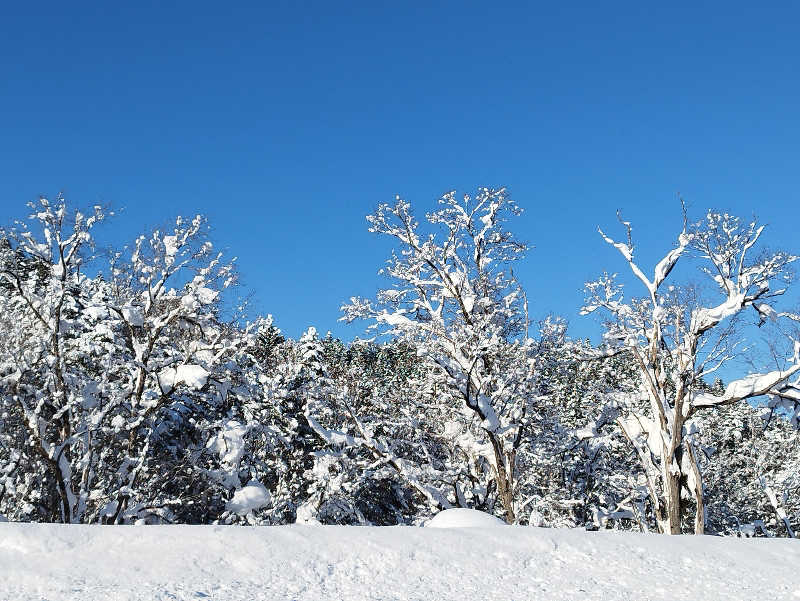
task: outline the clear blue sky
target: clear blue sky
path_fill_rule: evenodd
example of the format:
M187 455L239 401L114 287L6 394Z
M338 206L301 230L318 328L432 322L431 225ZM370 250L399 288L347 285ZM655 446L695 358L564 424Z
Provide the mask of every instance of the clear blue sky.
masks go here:
M245 285L256 293L256 306L293 337L310 325L348 337L354 331L336 323L339 305L351 295L372 295L388 247L367 233L364 215L398 193L425 208L445 190L506 186L526 211L516 230L536 247L518 272L530 295L534 317L556 312L569 317L574 336L597 332L591 318L578 318L583 282L601 272L625 267L594 231L599 224L615 231L617 207L634 223L644 257L656 260L681 223L678 194L685 196L697 217L710 205L748 216L755 213L771 225L767 241L797 250L800 209L800 73L799 10L788 3L523 3L492 7L492 3L285 2L239 3L16 3L0 8L0 222L24 215L26 200L63 191L75 204L110 202L127 210L109 232L121 241L176 214L206 213L215 227L215 241L239 257Z

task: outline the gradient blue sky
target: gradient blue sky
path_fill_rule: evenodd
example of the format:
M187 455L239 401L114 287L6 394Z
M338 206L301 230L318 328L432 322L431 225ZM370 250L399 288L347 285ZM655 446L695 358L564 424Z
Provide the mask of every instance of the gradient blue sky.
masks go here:
M108 231L119 242L176 214L206 213L215 227L214 240L238 256L246 287L254 291L258 310L271 313L287 335L298 336L309 324L348 338L356 331L337 323L339 305L351 295L372 295L389 246L368 234L363 216L398 193L427 210L445 190L506 186L526 211L515 230L536 247L519 269L536 317L555 311L569 318L574 336L593 335L597 330L592 318L579 318L583 282L604 270L626 268L594 231L599 224L615 232L617 207L633 222L645 265L659 258L680 226L680 193L698 218L710 206L769 222L768 242L800 251L796 230L800 213L800 50L798 5L745 3L523 3L492 7L492 3L295 3L38 3L5 3L0 11L0 222L24 215L26 201L62 191L77 205L108 201L126 211Z

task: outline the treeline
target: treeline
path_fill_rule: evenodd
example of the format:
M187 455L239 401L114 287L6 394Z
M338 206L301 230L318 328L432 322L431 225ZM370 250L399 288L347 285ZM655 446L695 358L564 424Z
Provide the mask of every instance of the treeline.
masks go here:
M674 245L649 275L636 263L629 224L625 242L609 239L641 283L644 297L626 297L610 275L588 284L586 312L604 312L607 334L601 346L569 338L564 322L554 316L533 324L527 297L511 269L527 248L506 225L520 211L504 190L481 189L473 196L445 195L420 225L405 200L382 206L368 218L371 231L395 239L397 249L383 271L389 284L372 299L353 298L342 310L345 320L366 319L382 342L344 342L309 330L298 340L285 339L270 317L246 320L231 310L237 274L233 264L208 241L206 221L200 216L142 236L125 249L95 253L95 230L110 216L102 207L72 212L62 198L32 202L29 218L0 231L0 516L7 520L81 523L418 524L441 509L457 506L481 509L517 524L793 537L800 525L800 357L795 314L774 308L796 256L758 249L763 228L717 212L683 228ZM716 374L740 350L747 324L765 326L774 363L770 368L723 384ZM668 282L678 261L697 264L712 283L711 290Z

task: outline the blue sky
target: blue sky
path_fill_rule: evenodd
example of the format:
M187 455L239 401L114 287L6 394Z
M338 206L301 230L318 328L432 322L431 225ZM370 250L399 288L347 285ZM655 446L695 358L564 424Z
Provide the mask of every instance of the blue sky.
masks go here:
M515 230L535 247L519 270L536 318L553 311L569 318L575 336L596 335L593 319L578 317L584 280L625 267L595 232L598 224L616 232L616 208L633 222L645 265L658 259L680 227L679 193L697 218L710 206L769 222L768 243L800 251L796 232L800 208L800 83L799 9L788 4L765 7L750 3L522 3L490 8L489 3L166 3L40 3L26 10L24 3L4 4L0 18L0 222L24 215L26 200L63 191L77 206L104 201L126 210L108 234L120 242L177 214L206 213L215 227L214 241L238 257L246 288L254 291L258 310L275 314L277 325L294 337L310 325L348 338L357 331L337 323L339 305L351 295L372 295L389 246L368 234L363 216L398 193L425 210L446 190L507 186L526 211Z

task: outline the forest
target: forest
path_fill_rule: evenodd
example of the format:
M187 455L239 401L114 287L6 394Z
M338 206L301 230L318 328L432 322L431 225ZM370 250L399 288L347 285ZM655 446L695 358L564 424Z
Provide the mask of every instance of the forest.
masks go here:
M531 318L537 312L513 270L529 248L513 227L521 210L506 189L481 189L470 195L446 194L420 212L400 197L367 216L369 231L393 241L395 251L379 266L385 285L371 298L352 297L341 309L342 319L367 324L369 338L345 341L309 330L295 341L281 334L278 318L246 314L235 263L214 247L205 217L179 218L118 248L101 247L97 236L114 212L100 206L78 209L61 196L21 205L22 220L0 228L0 521L100 524L278 524L417 525L447 507L473 507L517 525L793 538L800 527L800 314L782 305L797 256L767 245L768 230L754 221L712 211L693 218L684 208L683 227L655 265L640 264L630 224L619 217L619 237L603 230L596 243L612 245L619 259L587 286L583 313L599 315L605 325L601 343L572 338L563 317ZM733 369L745 354L753 354L752 369ZM630 274L635 286L623 286L615 272Z

